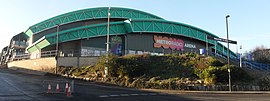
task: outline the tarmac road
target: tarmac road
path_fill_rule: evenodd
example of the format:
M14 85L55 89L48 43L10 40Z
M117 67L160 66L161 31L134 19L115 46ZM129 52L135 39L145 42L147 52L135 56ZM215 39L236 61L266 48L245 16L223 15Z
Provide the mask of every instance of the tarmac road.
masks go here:
M192 91L194 92L186 91L162 90L140 90L128 88L119 87L115 86L110 86L93 82L88 82L77 80L75 80L74 92L71 97L67 97L64 93L52 94L47 94L44 88L44 81L70 81L70 79L66 79L62 77L48 76L42 76L22 73L17 71L6 69L0 69L0 101L270 101L270 96L269 92L235 92L231 93L225 92L200 92Z

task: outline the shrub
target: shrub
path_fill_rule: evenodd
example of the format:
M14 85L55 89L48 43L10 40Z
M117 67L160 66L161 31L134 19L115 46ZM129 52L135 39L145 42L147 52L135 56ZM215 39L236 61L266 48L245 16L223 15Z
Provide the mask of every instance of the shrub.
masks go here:
M110 83L119 85L123 86L143 88L160 88L165 89L169 88L182 89L189 89L187 85L194 84L203 84L210 85L219 83L223 84L227 84L228 80L228 66L222 63L216 59L212 57L199 56L199 55L192 53L188 53L184 54L174 54L162 56L150 56L149 54L137 55L128 55L120 57L110 54L108 58L105 56L101 56L98 61L94 66L89 66L78 68L73 67L69 70L72 75L78 76L91 77L96 78L103 77L104 73L105 66L108 66L109 68L108 72L109 74L105 81ZM232 75L231 73L233 83L236 83L236 81L245 82L251 81L250 76L241 69L234 66L231 66ZM61 73L66 70L64 68L60 68ZM110 61L106 62L107 58Z

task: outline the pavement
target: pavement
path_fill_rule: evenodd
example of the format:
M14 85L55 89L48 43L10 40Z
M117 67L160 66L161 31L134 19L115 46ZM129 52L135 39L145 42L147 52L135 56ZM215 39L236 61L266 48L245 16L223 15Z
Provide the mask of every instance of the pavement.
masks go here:
M186 93L197 93L212 94L270 94L270 91L191 91L175 90L168 90L152 89L142 89L140 90L151 91L162 93L171 94Z
M158 101L270 101L270 92L266 91L234 91L230 92L226 91L187 91L169 90L147 89L142 89L128 88L109 85L104 84L95 82L88 82L80 80L75 80L74 86L74 90L71 96L67 97L65 93L53 93L47 94L47 88L46 81L52 82L52 90L53 92L56 83L60 83L64 86L65 81L69 81L73 80L62 77L56 76L50 75L52 76L46 76L22 73L15 70L5 69L0 69L0 101L91 101L89 100L98 101ZM59 87L62 89L65 87L61 86Z

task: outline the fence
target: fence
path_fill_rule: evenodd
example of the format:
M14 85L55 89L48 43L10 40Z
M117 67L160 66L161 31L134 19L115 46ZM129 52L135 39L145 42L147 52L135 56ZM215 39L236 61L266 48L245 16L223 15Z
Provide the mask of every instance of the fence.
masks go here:
M258 70L268 72L270 71L270 65L269 65L258 63L252 62L244 61L242 62L243 66L244 66L249 68Z
M59 53L59 57L82 57L97 56L105 55L106 53L105 51L97 50L91 50L91 52L73 51L75 50L67 50L63 51L60 51ZM8 61L18 61L20 60L35 59L49 57L55 57L57 55L57 51L56 50L52 50L50 51L44 51L39 53L35 53L27 54L29 53L19 55L15 55L14 58L13 58Z
M56 55L56 50L51 50L53 51L46 51L38 53L27 54L29 53L13 56L15 57L10 60L11 61L17 61L21 60L34 59L48 57L55 57Z

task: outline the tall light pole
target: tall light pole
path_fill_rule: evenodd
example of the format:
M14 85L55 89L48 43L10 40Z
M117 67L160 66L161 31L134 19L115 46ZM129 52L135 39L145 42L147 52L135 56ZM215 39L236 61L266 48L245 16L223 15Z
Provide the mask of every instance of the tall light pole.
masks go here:
M241 52L242 48L242 45L240 45L240 68L242 68L242 50Z
M59 36L59 29L60 25L58 23L57 25L56 38L56 61L55 74L57 74L58 64L58 59L59 57L58 58L59 52L59 38L58 40Z
M110 45L109 40L110 38L109 37L110 23L110 6L108 9L108 17L107 30L107 36L106 49L106 54L107 52L106 57L106 63L104 71L105 75L104 74L105 79L108 75L108 69L109 55L109 43Z
M230 15L228 15L224 18L226 18L226 22L227 36L227 48L228 46L227 52L227 56L228 68L229 82L229 91L231 92L232 91L231 82L231 76L230 63L230 54L229 49L230 51L229 46L229 41L228 28L228 17L229 19Z
M208 56L208 39L206 34L206 56Z

